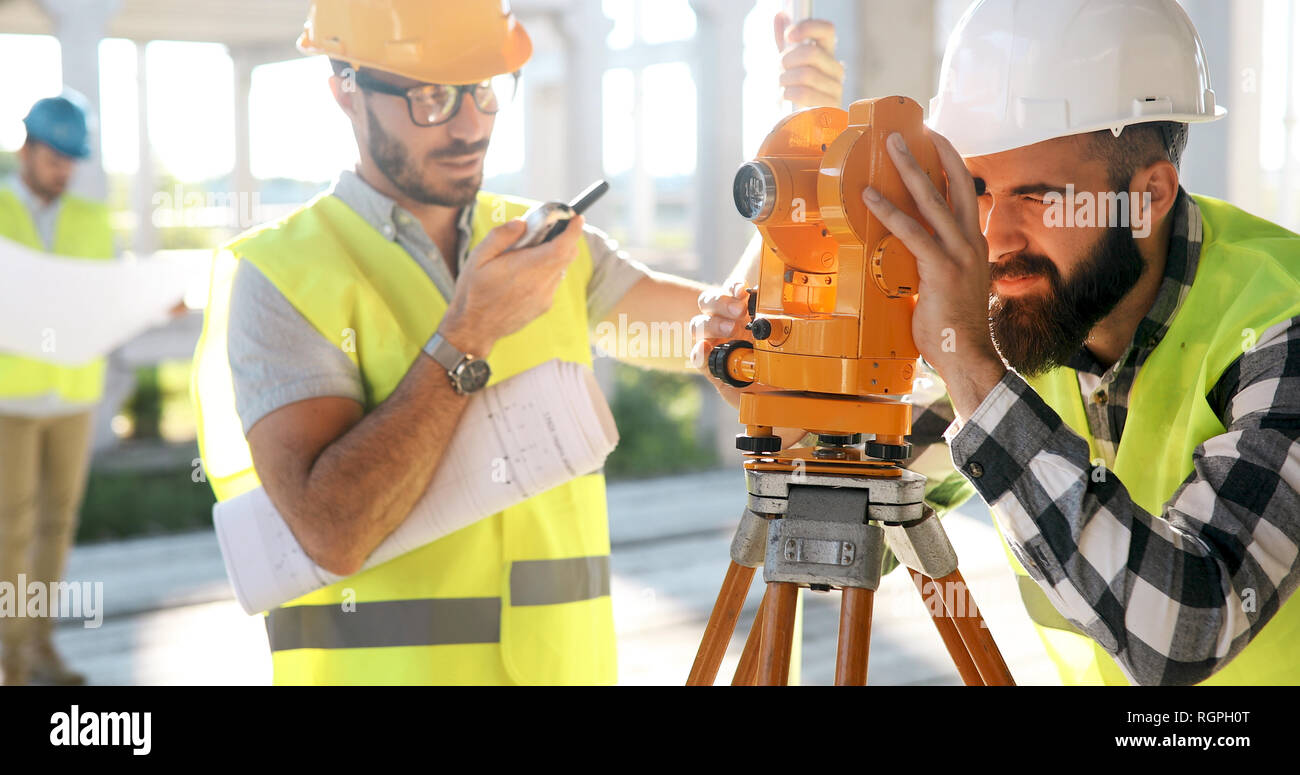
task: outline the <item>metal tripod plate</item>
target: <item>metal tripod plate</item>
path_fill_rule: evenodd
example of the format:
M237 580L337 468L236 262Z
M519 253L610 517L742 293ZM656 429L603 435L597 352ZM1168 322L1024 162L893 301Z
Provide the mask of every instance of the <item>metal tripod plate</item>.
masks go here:
M926 476L904 469L899 469L900 477L875 477L809 473L802 471L766 471L746 469L746 476L750 510L759 514L782 515L787 513L791 486L862 489L869 492L869 519L897 523L918 521L923 518L922 507Z
M885 543L883 530L872 522L887 518L920 519L925 477L904 470L898 478L830 475L826 474L808 475L801 472L747 471L753 509L755 495L772 506L779 517L770 521L764 568L764 580L822 587L874 589L878 586Z
M782 582L840 588L851 587L875 590L878 586L884 548L883 530L875 525L793 518L772 520L768 533L768 545L764 568L764 579L768 582Z

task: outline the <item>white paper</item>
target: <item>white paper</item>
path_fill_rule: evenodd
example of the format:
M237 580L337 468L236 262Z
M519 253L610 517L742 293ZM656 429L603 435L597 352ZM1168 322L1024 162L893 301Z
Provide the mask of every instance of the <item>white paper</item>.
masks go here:
M470 401L430 485L405 521L374 551L363 567L370 568L402 555L576 477L599 470L619 439L614 421L592 372L584 366L554 359L482 391ZM268 610L341 579L319 567L303 551L262 487L214 506L214 521L228 575L242 608L250 614Z
M108 353L147 329L166 320L166 312L182 300L187 285L198 277L200 267L193 259L165 258L104 261L61 257L31 249L0 236L0 351L67 365L79 365Z

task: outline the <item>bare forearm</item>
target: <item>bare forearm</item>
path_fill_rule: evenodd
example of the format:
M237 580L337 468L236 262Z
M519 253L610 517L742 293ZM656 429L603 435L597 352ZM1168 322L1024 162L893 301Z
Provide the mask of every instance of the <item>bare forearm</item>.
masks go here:
M628 292L611 313L596 329L596 345L623 362L660 370L685 372L693 370L689 363L691 340L690 321L698 312L698 297L707 288L703 284L667 274L656 273L641 280Z
M307 553L329 569L347 576L360 569L367 557L409 514L428 487L470 398L454 391L445 369L428 355L420 352L397 387L379 406L323 449L298 480L296 503L301 503L294 534L311 536L319 554ZM465 353L486 357L493 347L492 339L461 319L449 316L439 330L449 342Z
M320 554L345 574L357 571L374 549L405 519L428 486L469 400L452 390L445 371L427 355L421 353L391 396L321 453L302 479L297 517L305 531L316 536Z

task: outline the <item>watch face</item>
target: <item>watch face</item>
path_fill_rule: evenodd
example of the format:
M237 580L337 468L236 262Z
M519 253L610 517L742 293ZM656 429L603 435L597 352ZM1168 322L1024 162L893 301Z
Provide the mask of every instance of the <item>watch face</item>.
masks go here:
M483 388L490 379L491 370L487 362L483 360L476 359L466 362L457 372L457 380L462 393L473 393Z

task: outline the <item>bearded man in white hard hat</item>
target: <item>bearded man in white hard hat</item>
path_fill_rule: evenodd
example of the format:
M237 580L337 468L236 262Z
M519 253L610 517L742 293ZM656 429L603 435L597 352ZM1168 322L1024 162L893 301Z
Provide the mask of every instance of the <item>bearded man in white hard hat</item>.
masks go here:
M911 467L931 477L926 501L943 513L977 492L992 507L1026 606L1065 684L1295 684L1300 682L1300 603L1292 597L1300 578L1300 245L1297 235L1221 201L1185 192L1178 176L1189 124L1221 119L1198 33L1175 0L980 0L967 11L950 37L928 124L949 181L947 198L937 192L896 133L886 145L929 229L869 188L861 193L868 208L915 253L921 282L912 329L917 348L945 385L917 394ZM703 337L730 319L712 298L701 297Z

